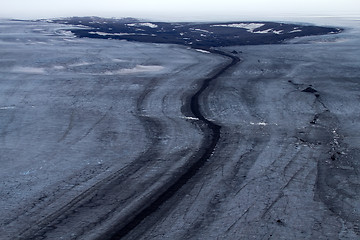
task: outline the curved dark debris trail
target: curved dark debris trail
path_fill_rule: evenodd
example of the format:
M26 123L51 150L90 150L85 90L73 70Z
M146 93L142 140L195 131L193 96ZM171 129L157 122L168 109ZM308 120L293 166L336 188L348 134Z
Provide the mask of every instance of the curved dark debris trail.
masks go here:
M101 239L109 239L114 240L123 238L146 218L156 211L163 204L169 199L192 178L205 163L213 153L220 138L220 134L221 126L214 123L205 118L200 109L199 100L202 93L208 88L212 81L216 79L233 66L237 64L240 60L238 57L218 50L210 49L206 49L206 51L233 59L230 63L226 65L212 76L205 79L197 92L191 97L190 106L191 111L196 118L207 126L207 128L211 130L211 139L204 150L202 155L171 185L157 198L153 201L140 212L128 223L120 229L113 229L102 236Z

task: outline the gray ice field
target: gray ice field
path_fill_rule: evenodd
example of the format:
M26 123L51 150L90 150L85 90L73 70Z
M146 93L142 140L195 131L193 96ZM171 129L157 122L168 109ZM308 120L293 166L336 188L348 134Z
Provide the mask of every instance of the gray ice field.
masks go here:
M0 239L106 239L127 224L138 212L152 201L192 163L209 137L206 126L193 116L189 108L189 99L201 85L203 79L208 78L231 61L226 57L210 53L196 51L183 46L96 39L75 38L60 25L46 23L16 22L1 20L0 25L0 207ZM357 22L352 22L355 27L337 35L298 38L281 45L239 46L221 48L226 52L237 51L241 61L212 82L200 97L200 110L207 119L221 126L221 135L214 152L205 164L183 187L125 235L122 239L360 239L360 34Z

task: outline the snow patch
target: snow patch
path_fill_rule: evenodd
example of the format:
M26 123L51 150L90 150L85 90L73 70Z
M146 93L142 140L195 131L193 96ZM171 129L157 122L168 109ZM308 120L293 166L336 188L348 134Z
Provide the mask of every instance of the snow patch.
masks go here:
M195 31L199 31L207 33L214 33L207 30L199 29L198 29L194 29Z
M208 54L211 52L204 50L200 49L196 49L194 50L202 53L206 53Z
M283 30L274 30L272 31L273 33L278 35L283 33Z
M272 30L274 29L268 29L260 31L258 31L252 33L261 34L272 33Z
M149 66L141 65L137 65L133 68L126 69L122 69L115 71L107 71L103 74L108 75L116 75L137 73L150 72L157 72L163 70L164 68L163 66L153 65L147 65Z
M123 62L128 62L125 60L116 58L111 60L114 62L120 62L118 63Z
M70 64L69 67L74 67L85 66L90 65L93 63L85 62L80 62L78 63Z
M269 123L263 122L257 122L259 123L250 122L250 125L265 126L269 125L267 124Z
M59 30L58 32L57 30L57 34L70 38L75 38L75 35L70 31L63 30Z
M134 35L149 36L157 36L154 34L149 35L151 34L132 33L113 33L97 32L89 32L89 34L94 34L94 35L96 34L102 36L129 36Z
M104 36L124 36L131 35L135 35L135 33L113 33L97 32L89 32L89 34Z
M189 120L194 120L198 121L199 119L195 117L188 117L186 116L181 118Z
M13 68L13 72L20 73L37 74L43 74L45 73L45 69L44 68L28 67L24 67L18 66Z
M15 107L13 106L3 106L5 107L0 107L0 110L4 110L15 109Z
M57 70L61 70L65 68L65 67L60 65L56 65L52 67L53 69Z
M266 24L256 23L235 23L233 24L225 24L215 25L211 25L211 27L225 27L242 28L247 29L248 32L252 32L256 29L261 27L265 25Z
M126 24L127 26L136 27L141 27L139 26L143 27L158 28L158 25L151 23L134 23L130 24Z
M294 30L293 30L288 33L291 33L302 32L302 30L298 29Z
M69 42L75 42L80 41L78 39L76 40L71 39L67 38L65 38L62 40Z
M252 33L258 34L262 34L271 33L276 34L278 35L283 33L283 30L265 29L267 30L257 31L256 31Z

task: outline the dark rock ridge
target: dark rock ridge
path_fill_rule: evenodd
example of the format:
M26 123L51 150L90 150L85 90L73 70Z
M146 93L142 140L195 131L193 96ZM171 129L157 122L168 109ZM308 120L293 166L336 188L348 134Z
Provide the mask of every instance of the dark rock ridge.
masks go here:
M314 35L335 34L343 30L339 28L325 27L306 25L289 24L272 22L238 22L216 23L190 23L146 22L131 18L116 19L112 18L110 19L94 17L73 17L64 19L50 20L53 22L82 27L75 29L70 29L76 36L81 37L108 39L121 39L130 41L134 41L158 43L169 43L185 45L198 48L203 48L227 46L238 45L250 45L273 44L280 43L287 39L298 37Z

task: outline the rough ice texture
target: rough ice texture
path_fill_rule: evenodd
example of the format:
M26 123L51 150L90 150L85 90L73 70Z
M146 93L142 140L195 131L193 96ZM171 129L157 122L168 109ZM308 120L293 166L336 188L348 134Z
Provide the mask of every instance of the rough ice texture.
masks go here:
M301 41L311 44L303 44L268 46L249 46L229 47L222 50L242 52L242 62L226 74L220 77L208 92L202 98L202 110L205 116L222 126L221 139L214 153L197 178L193 180L165 206L124 239L308 239L360 239L360 165L359 114L358 96L360 89L360 70L358 66L360 53L359 28L357 32L345 34L338 37L347 38L347 42L336 42L337 36L321 36L305 38ZM309 86L313 87L317 92L302 92Z
M183 107L201 80L226 59L208 54L202 54L184 47L98 39L69 39L56 29L60 27L54 23L0 22L0 127L1 137L0 152L1 159L0 178L1 182L0 195L0 239L34 239L37 234L49 239L73 239L81 236L85 239L91 239L86 235L98 234L115 219L122 218L137 205L146 204L151 196L193 160L193 154L200 150L203 139L203 131L196 125L189 110ZM100 192L110 188L112 183L118 189L106 195L109 202L105 203ZM29 41L41 41L47 44L29 45ZM45 29L41 33L32 31L40 28ZM75 207L81 207L76 211L71 211Z
M56 31L57 25L25 22L1 22L0 27L0 121L1 141L0 236L5 239L104 239L103 231L125 222L152 200L195 158L209 137L203 124L189 111L189 100L204 79L214 73L230 60L213 54L204 54L178 46L97 39L70 39ZM294 40L294 45L222 47L223 51L241 53L242 61L210 84L200 97L200 110L206 118L221 126L220 140L205 165L173 196L124 238L133 239L358 239L360 234L359 131L359 111L360 72L358 64L360 53L358 32L341 35L346 41L340 41L338 36L317 36ZM131 74L103 74L129 70ZM34 69L44 69L46 74L34 74ZM302 91L310 86L317 91Z

